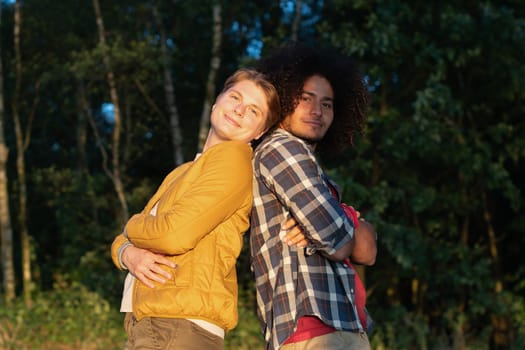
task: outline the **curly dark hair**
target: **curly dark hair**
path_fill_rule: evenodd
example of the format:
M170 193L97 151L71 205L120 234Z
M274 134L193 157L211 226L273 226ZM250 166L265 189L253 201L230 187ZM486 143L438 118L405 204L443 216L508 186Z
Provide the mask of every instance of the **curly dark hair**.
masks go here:
M281 120L294 111L299 102L305 81L313 75L319 75L327 79L330 83L334 92L334 119L323 140L318 143L318 150L329 150L332 154L340 152L353 143L354 135L363 132L366 121L366 112L369 101L369 94L363 78L356 68L352 60L347 56L340 53L334 48L308 45L296 42L292 42L279 47L257 63L255 68L266 75L268 79L276 87L281 103Z

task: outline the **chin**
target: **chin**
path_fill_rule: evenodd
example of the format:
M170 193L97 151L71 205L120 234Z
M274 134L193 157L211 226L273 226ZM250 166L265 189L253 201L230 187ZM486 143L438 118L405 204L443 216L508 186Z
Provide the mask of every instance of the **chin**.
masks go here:
M323 137L317 134L306 133L300 138L302 138L306 141L310 143L316 143L322 140Z

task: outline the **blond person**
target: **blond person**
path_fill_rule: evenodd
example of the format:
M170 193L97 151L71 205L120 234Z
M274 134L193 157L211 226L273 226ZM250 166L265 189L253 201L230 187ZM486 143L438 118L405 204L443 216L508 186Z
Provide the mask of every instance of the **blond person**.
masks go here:
M112 247L112 258L119 269L129 268L136 278L127 277L121 311L126 312L125 326L128 336L127 349L224 349L224 334L235 327L238 321L237 304L238 289L235 264L241 250L242 237L249 227L249 216L252 206L252 184L253 178L251 141L258 138L276 122L280 112L279 100L275 89L263 75L253 70L242 69L236 72L226 81L212 108L210 130L202 152L192 161L179 166L167 176L142 212L131 217L125 227L124 232L115 238Z

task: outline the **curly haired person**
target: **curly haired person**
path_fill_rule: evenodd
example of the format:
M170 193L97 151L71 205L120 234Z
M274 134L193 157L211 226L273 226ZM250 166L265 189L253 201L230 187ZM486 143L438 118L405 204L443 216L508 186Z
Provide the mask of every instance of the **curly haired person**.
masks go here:
M281 118L277 128L269 133L256 148L254 154L254 204L252 209L250 238L252 266L256 281L258 313L268 349L371 349L366 332L372 325L364 305L366 293L350 262L373 266L377 254L376 235L373 226L358 215L352 208L340 203L337 186L330 180L319 164L316 153L321 150L328 152L333 156L352 144L353 137L365 127L368 93L362 77L348 58L331 49L292 43L279 49L259 63L257 69L265 74L277 89L281 103ZM286 235L286 225L291 219L295 220L309 243L304 247L292 244L282 237Z

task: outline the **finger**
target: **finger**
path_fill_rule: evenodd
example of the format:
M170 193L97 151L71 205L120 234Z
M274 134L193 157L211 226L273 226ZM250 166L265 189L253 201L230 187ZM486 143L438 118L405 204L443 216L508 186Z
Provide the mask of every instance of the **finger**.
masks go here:
M290 218L281 226L282 230L283 230L287 231L291 229L297 225L297 223L294 218Z
M151 280L147 278L144 274L140 273L141 274L136 274L135 276L137 279L148 287L150 288L154 288L154 285Z
M293 229L289 233L286 238L286 243L289 245L299 245L300 242L306 242L306 238L303 231L300 227L299 228L298 226Z
M298 242L297 243L297 247L299 248L303 248L307 246L308 242L306 239L303 239Z
M301 230L296 227L293 228L287 232L285 234L282 238L283 242L289 244L291 243L289 242L293 242L294 239L300 231Z
M161 276L165 278L166 279L170 279L172 278L172 274L159 266L160 265L153 265L150 269L151 272L159 276Z
M177 264L173 262L165 257L161 255L155 254L155 257L154 262L160 264L165 265L172 268L177 268Z
M289 233L288 233L286 237L288 245L289 244L296 244L296 243L304 238L304 235L303 235L301 230L297 228L292 229Z
M162 284L165 284L167 279L161 275L153 271L149 271L146 275L146 276L150 281L154 281L158 282Z
M172 275L167 271L163 269L158 265L153 264L149 267L141 266L141 271L137 273L136 277L150 288L154 288L154 284L151 282L158 282L165 285L167 279L171 279Z

